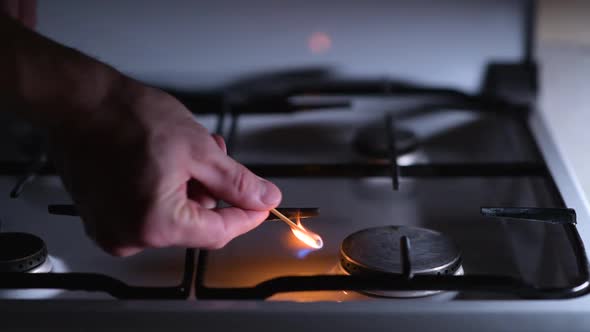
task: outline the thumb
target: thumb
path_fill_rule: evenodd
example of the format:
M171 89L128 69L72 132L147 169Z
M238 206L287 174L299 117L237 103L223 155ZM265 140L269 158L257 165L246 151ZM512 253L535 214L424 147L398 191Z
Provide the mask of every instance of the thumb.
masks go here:
M282 196L279 188L269 181L261 178L257 176L245 167L231 158L221 153L216 153L215 156L207 161L207 165L197 164L193 166L192 175L195 179L202 183L215 198L220 199L232 205L246 210L267 211L275 207L280 203Z

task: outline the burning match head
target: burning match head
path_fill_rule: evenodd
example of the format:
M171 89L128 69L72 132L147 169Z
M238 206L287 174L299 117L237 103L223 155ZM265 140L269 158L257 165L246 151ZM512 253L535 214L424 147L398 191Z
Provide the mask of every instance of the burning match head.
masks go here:
M293 228L292 229L293 234L301 241L310 247L316 249L321 249L323 246L323 241L321 237L317 234L314 233L307 230L301 226L301 229Z
M315 249L319 249L323 247L323 242L322 238L318 235L304 228L300 221L300 216L298 212L296 215L296 223L292 221L276 209L271 209L270 212L278 217L283 221L290 226L293 233L298 239L310 247Z

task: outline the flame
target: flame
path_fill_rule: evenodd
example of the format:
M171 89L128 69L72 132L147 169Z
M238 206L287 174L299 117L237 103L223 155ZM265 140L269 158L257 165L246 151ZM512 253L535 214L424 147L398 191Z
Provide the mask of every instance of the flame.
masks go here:
M293 233L300 241L304 243L308 246L315 249L321 249L323 246L323 240L319 235L312 232L304 228L302 224L301 225L300 220L297 216L297 222L298 228L293 228L291 229Z

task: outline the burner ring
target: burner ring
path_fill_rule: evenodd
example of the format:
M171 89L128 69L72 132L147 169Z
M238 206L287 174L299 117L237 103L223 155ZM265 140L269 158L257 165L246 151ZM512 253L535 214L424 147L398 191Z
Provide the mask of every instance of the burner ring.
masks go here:
M400 276L403 270L400 248L400 238L404 236L408 237L411 243L410 260L413 274L418 275L455 274L461 266L461 256L460 252L451 239L441 233L431 230L422 228L405 226L384 226L365 229L349 235L342 243L340 250L340 263L343 269L351 275L378 276Z
M47 247L42 239L34 235L26 233L0 233L0 272L29 272L42 265L46 262L48 256Z

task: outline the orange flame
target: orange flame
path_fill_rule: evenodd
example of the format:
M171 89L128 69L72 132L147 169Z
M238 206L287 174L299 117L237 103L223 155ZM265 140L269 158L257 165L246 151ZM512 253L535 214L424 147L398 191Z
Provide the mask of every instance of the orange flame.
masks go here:
M299 218L297 218L297 222L298 228L293 228L291 229L293 233L300 241L304 243L308 246L315 249L321 249L323 246L323 241L321 237L317 234L310 231L304 228L301 224Z

